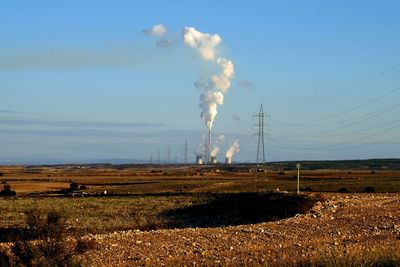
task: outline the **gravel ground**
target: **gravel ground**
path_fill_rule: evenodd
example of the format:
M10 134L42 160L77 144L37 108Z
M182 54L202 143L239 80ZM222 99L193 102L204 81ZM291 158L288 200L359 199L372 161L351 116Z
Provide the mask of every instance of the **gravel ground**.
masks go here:
M192 228L154 231L144 232L135 230L88 236L95 239L98 244L98 248L87 252L81 257L86 265L93 266L182 266L211 265L234 266L281 265L289 263L296 263L325 255L329 257L344 257L355 251L366 251L394 247L400 248L400 193L384 194L375 194L325 194L326 201L317 203L309 213L278 221L265 223L228 227L206 228Z

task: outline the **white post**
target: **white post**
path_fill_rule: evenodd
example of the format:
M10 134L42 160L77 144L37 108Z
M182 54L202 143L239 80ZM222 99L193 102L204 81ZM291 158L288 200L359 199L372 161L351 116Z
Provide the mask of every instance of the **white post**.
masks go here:
M297 193L299 196L300 192L299 184L300 176L300 166L301 166L300 164L296 164L297 172Z

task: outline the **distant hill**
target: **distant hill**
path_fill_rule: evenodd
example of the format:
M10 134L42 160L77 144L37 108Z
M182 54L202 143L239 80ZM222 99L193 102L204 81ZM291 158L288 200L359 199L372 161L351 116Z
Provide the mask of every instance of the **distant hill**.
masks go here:
M400 159L391 158L389 159L376 159L354 160L343 160L321 161L292 161L272 162L268 162L267 165L269 168L287 170L292 170L296 168L296 164L299 163L301 164L301 169L311 170L318 169L348 169L371 170L400 170Z

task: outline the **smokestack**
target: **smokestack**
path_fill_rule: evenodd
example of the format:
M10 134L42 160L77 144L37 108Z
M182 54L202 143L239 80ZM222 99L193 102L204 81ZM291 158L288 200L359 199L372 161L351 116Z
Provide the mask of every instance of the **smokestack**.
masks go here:
M229 156L225 158L225 163L228 164L232 164L232 156Z
M211 128L209 128L208 144L207 153L208 158L207 161L208 159L208 163L212 163L211 154Z

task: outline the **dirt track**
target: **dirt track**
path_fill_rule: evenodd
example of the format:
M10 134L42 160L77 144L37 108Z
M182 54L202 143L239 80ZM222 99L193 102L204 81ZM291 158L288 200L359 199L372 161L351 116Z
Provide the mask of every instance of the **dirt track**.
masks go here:
M99 266L110 266L165 265L169 266L184 265L279 265L295 263L321 257L345 257L354 251L362 253L375 250L392 248L400 252L400 193L391 194L330 194L325 196L327 200L322 203L318 202L311 212L291 218L274 222L230 227L160 230L147 232L135 231L127 231L93 236L98 244L98 249L87 252L84 256L85 262L90 265Z

